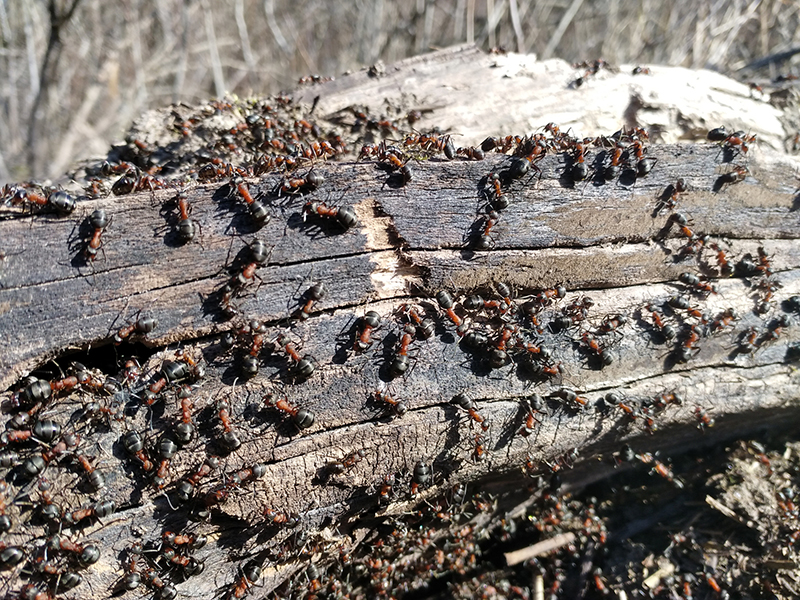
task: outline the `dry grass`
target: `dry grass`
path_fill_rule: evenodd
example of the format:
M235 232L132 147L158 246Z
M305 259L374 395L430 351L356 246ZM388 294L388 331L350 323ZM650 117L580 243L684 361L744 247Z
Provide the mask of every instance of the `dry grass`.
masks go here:
M180 0L126 0L120 3L97 0L49 0L45 2L0 2L0 152L0 182L57 176L78 158L103 154L111 141L121 136L132 120L146 109L179 101L191 102L231 92L241 95L272 93L293 86L299 76L313 73L331 76L381 60L389 62L439 47L465 42L575 61L602 57L612 62L658 63L733 72L753 60L800 45L799 4L788 0L720 0L664 2L649 0L433 0L324 2L320 0L201 0L191 3Z

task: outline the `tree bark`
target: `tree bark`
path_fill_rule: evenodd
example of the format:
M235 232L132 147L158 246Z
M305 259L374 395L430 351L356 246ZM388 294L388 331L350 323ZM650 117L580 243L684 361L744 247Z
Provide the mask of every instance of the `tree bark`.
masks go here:
M4 332L0 376L7 408L22 376L35 369L51 369L51 380L75 358L90 363L98 380L115 374L121 389L113 396L97 396L102 406L123 402L126 417L85 420L85 407L95 397L86 386L54 395L45 409L82 438L80 449L106 477L104 490L86 493L86 476L71 452L54 460L45 472L60 503L72 511L109 498L117 504L115 515L69 530L72 538L101 544L101 560L83 572L85 584L63 597L107 597L121 585L128 548L136 540L153 549L164 532L189 530L212 539L195 557L205 561L205 572L175 586L192 598L216 598L231 590L249 559L264 565L259 595L272 590L312 562L332 572L339 548L350 550L424 501L435 503L461 482L493 494L516 492L550 476L550 465L576 466L563 474L566 487L585 485L614 470L607 459L625 443L656 449L686 449L765 426L776 427L797 413L798 373L792 362L800 328L777 322L794 307L786 299L800 293L800 216L795 163L758 146L734 161L715 144L647 145L647 155L658 159L649 175L604 181L601 168L608 152L591 147L586 159L597 171L586 181L573 182L567 153L550 154L538 163L541 175L502 179L510 205L500 212L487 251L474 248L486 224L488 173L507 173L514 159L492 153L483 161L429 159L410 162L413 178L405 184L370 161L317 163L313 169L325 183L308 194L279 194L281 175L248 180L251 195L266 203L272 219L257 228L229 183L197 185L187 193L201 235L181 246L172 189L81 202L78 217L6 213L0 228L6 251L0 267L0 330ZM126 432L139 431L148 453L182 420L175 382L150 406L144 400L167 362L187 360L204 363L205 376L192 382L192 417L198 432L167 464L163 490L122 445ZM470 349L434 296L445 289L457 300L456 315L497 344L504 326L512 327L508 364L492 369L486 348ZM262 240L271 249L268 260L232 298L238 314L229 320L223 313L222 288L248 265L252 240ZM408 317L404 305L436 320L435 334L427 340L415 333L408 346L409 370L393 377L390 366L398 353ZM226 334L244 329L254 319L266 326L257 375L247 378L241 370L253 337L245 334L231 351L222 343ZM684 402L654 413L654 425L600 399L615 390L631 405L676 392ZM462 303L472 292L494 301L498 281L513 287L513 308L501 313L467 310ZM96 261L85 260L86 216L100 207L111 217ZM331 220L303 213L310 200L354 208L359 224L346 230ZM46 534L19 504L8 509L17 521L14 542L38 549ZM219 466L197 483L194 499L177 507L176 487L210 456L221 456ZM316 370L305 382L291 379L293 361L277 342L282 334L315 362ZM270 395L314 413L314 425L302 430L263 400ZM114 347L112 335L143 315L158 319L157 329ZM366 311L382 315L370 346L360 353L353 349ZM124 380L112 367L133 354L149 355L140 375ZM554 324L569 305L592 299L586 318L562 329ZM220 400L230 405L231 427L243 444L235 451L225 451ZM672 210L658 210L659 197L681 176L689 185ZM709 235L697 254L685 253L690 240L669 217L675 210L686 215L695 241ZM678 279L688 271L717 286L716 294L697 294ZM546 399L530 436L520 435L534 393ZM646 305L656 306L678 333L672 341L661 336ZM226 496L205 519L190 523L209 493L222 490ZM286 528L268 521L265 509L299 515L299 526ZM569 292L527 313L540 291L561 285ZM774 278L741 265L747 254L758 264L759 248L769 259ZM410 490L419 461L429 464L432 474L414 497ZM583 335L593 336L613 354L613 363L603 366ZM38 493L16 466L12 470L14 484L36 504ZM513 505L531 500L514 494L479 519L498 518ZM409 409L401 417L374 396L377 390L403 401ZM765 292L757 286L764 281L779 282L765 314L755 314ZM264 476L236 485L236 472L263 464ZM462 392L477 402L476 419L451 401ZM725 174L746 161L748 176L739 183L725 183ZM316 283L328 293L296 319ZM667 303L675 296L685 296L702 318ZM529 360L528 343L551 351L549 361ZM715 418L715 428L698 431L698 408ZM615 332L598 332L616 314L628 318ZM724 277L713 243L737 270ZM531 364L562 368L556 376L536 376ZM756 332L754 352L743 351L750 327ZM395 483L381 502L381 486L390 475ZM583 400L567 401L561 391L572 390Z

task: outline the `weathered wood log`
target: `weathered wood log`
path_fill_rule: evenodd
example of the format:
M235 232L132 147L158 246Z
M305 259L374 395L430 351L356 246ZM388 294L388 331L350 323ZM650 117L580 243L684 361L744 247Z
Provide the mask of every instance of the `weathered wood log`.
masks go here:
M492 154L482 161L412 160L412 179L406 182L369 161L316 164L313 171L325 179L319 188L299 195L280 193L282 175L249 180L250 193L265 202L272 219L258 228L228 182L194 186L187 197L202 231L192 243L179 244L174 191L164 190L81 202L78 217L6 213L0 227L6 250L0 269L1 380L6 408L26 398L15 382L54 358L63 369L76 357L104 370L91 371L99 381L140 349L129 343L113 347L112 335L144 314L159 320L153 332L129 338L148 346L148 362L108 396L94 396L89 384L54 393L47 410L64 416L62 428L78 430L83 439L80 449L106 477L103 490L88 490L84 471L70 452L51 458L46 473L60 504L73 510L107 498L116 502L116 514L71 531L78 540L100 540L102 559L83 574L87 583L64 597L105 597L121 586L129 547L137 540L153 551L165 531L190 530L213 540L196 555L205 560L205 571L181 584L175 570L166 575L182 594L211 599L226 594L248 560L262 564L267 592L313 563L330 572L340 546L351 551L380 524L393 525L424 501L435 504L459 483L492 493L517 492L534 481L521 473L549 478L548 464L577 467L563 476L567 486L586 484L614 469L596 460L618 451L624 442L654 450L683 448L784 421L797 414L798 384L794 294L800 294L800 216L795 163L757 147L748 152L746 178L730 184L731 154L709 144L648 146L648 156L658 159L649 175L638 177L629 169L609 181L602 176L609 150L590 148L586 158L595 170L586 181L574 181L569 153L555 153L536 163L542 173L513 178L514 158ZM191 383L195 434L165 465L163 488L124 447L124 434L138 431L155 463L163 436L173 439L181 416L176 393L180 383ZM8 509L19 522L10 539L34 555L46 531L21 503ZM486 249L475 249L477 237L486 229L489 173L499 173L510 206L500 209ZM111 219L96 260L85 260L86 216L102 207ZM156 390L168 364L204 363L205 376L165 383L166 393L148 406L148 390ZM310 200L353 207L359 223L349 229L305 209ZM269 258L225 300L225 286L252 261L249 246L257 238L270 246ZM473 347L434 297L445 289L457 300L456 316L490 341ZM314 424L302 430L268 402L286 396L290 405L314 412ZM193 484L192 499L180 505L178 488L209 456L221 456L218 466ZM364 314L372 309L383 317L371 343L356 351ZM280 334L315 361L314 374L303 379ZM23 465L11 469L13 483L36 504L40 498ZM92 399L109 409L119 401L126 416L85 420ZM225 446L220 399L226 400L240 447ZM409 306L435 321L435 334L424 340L410 317ZM529 501L525 492L474 518L479 523ZM673 209L662 208L665 188L681 177L688 183ZM715 294L696 292L678 278L687 271L718 287ZM465 309L466 296L479 292L503 308ZM327 293L298 319L312 286L322 283ZM404 402L408 410L402 415L374 395L379 390ZM651 401L662 394L680 394L684 403L658 408ZM715 428L698 432L698 408L717 419ZM263 349L254 351L253 319L265 326ZM513 288L512 308L494 292L499 281ZM409 368L402 374L390 366L406 345ZM472 414L452 400L465 391L477 404ZM246 356L257 356L258 374L248 377L241 369ZM654 320L654 311L677 331L665 337ZM563 285L569 292L537 300L537 293ZM686 215L690 232L668 217L676 210ZM280 526L281 515L299 515L298 527ZM591 345L593 339L612 354L608 365ZM241 332L235 349L226 349L226 333ZM249 481L244 470L261 464L264 474ZM601 399L613 390L622 396L622 407ZM492 350L502 350L509 356L493 365ZM430 466L431 478L419 477L420 461ZM40 452L29 447L21 452L21 463ZM717 259L720 250L728 257L731 273ZM650 405L650 416L625 408ZM531 435L519 434L532 413ZM688 298L689 311L671 298ZM534 393L546 404L530 407ZM626 317L612 332L616 314ZM237 316L223 314L229 302Z

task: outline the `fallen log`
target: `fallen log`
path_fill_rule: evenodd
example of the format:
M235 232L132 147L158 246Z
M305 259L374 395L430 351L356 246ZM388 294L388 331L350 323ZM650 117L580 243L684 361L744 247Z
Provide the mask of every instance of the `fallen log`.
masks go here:
M797 359L800 258L796 164L757 145L745 157L714 143L646 145L652 169L641 175L632 156L617 177L606 177L612 146L586 149L587 177L575 179L575 151L551 152L518 178L521 159L495 153L479 161L418 155L407 178L371 160L316 163L312 171L323 182L287 191L282 173L245 179L251 196L264 204L270 218L259 223L231 179L181 187L199 232L188 244L181 241L176 190L164 189L83 201L71 217L6 210L0 228L6 249L1 268L3 422L36 407L39 394L64 431L80 434L80 446L23 445L7 466L17 502L7 509L16 524L5 543L25 549L25 563L40 555L54 524L42 521L37 458L64 513L56 527L102 547L99 561L82 572L85 584L63 597L101 597L124 592L133 571L158 598L170 595L152 579L155 571L181 594L210 599L258 584L285 595L287 580L311 594L312 581L340 579L339 555L364 552L425 507L447 515L438 540L522 510L548 489L574 489L613 472L624 444L664 450L683 449L785 422L797 412ZM205 548L164 556L165 531L209 538ZM471 519L452 516L464 485L490 505ZM88 258L92 212L103 209L109 218L95 259ZM17 567L9 589L54 582L47 574L26 575ZM357 223L320 210L313 202L353 210ZM32 371L51 384L44 391L22 378ZM114 515L101 517L96 502L114 501ZM81 560L61 557L60 569L76 570ZM92 469L103 473L104 486L91 486ZM374 583L357 583L366 595L378 594ZM206 570L194 575L188 561L203 561ZM157 326L146 333L143 318L156 319ZM365 316L371 310L381 317L374 327ZM260 261L255 239L269 249ZM184 441L180 423L192 426ZM409 546L404 556L424 553Z

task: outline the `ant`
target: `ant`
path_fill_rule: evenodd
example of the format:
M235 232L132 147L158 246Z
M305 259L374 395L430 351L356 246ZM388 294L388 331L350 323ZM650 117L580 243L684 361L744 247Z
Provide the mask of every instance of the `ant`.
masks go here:
M398 307L398 311L402 317L406 319L408 323L416 327L416 334L419 338L428 339L434 335L436 325L434 320L428 317L423 316L418 309L411 305L403 304Z
M618 144L610 151L609 158L609 164L605 169L603 175L606 180L609 181L618 177L621 172L621 163L623 152L623 148Z
M301 357L297 351L294 344L287 336L280 334L277 339L277 343L294 363L289 374L291 378L300 381L305 381L315 372L316 368L313 358L309 355Z
M399 376L404 374L408 370L409 364L408 349L414 338L416 330L412 325L406 324L403 329L403 333L400 339L400 343L393 359L389 366L389 370L392 376Z
M717 243L711 243L707 246L715 253L719 272L723 276L730 276L733 272L733 268L730 264L725 252Z
M681 344L676 348L675 352L676 360L681 363L687 363L700 349L696 344L704 333L704 329L700 326L696 325L687 325Z
M573 148L574 150L573 163L570 172L571 176L574 181L583 181L589 176L589 169L585 161L585 150L584 143L580 141L576 141Z
M48 450L42 453L37 453L25 460L22 466L22 471L27 475L34 477L39 476L53 460L65 453L71 449L77 448L80 440L80 436L76 434L65 434L57 443Z
M231 423L230 406L229 402L224 397L217 402L218 416L223 428L223 434L221 439L222 443L228 451L234 451L241 446L241 442L235 431Z
M18 188L10 199L11 205L24 204L28 203L37 205L43 207L51 208L62 215L67 215L73 212L77 204L75 198L66 192L60 190L52 192L46 197L28 190Z
M742 165L736 165L731 171L722 175L718 179L718 185L729 184L734 184L743 181L746 177L748 173L747 168Z
M758 330L754 327L751 326L740 333L738 340L738 352L745 354L752 354L757 350L760 343L758 339Z
M607 315L603 320L601 324L597 329L597 333L602 334L607 334L618 330L627 323L628 319L625 315L619 314L615 315Z
M420 460L414 465L410 494L412 498L417 496L420 486L425 486L432 480L431 467L425 460Z
M580 410L585 410L588 406L588 401L585 397L579 396L575 391L565 388L563 388L555 392L555 396L567 402L572 403Z
M248 207L251 215L256 224L260 226L265 224L270 220L270 215L262 201L253 198L246 183L242 177L238 176L232 179L230 183L231 189L236 191ZM179 233L181 230L181 226L188 217L188 213L181 206L182 195L178 195L178 205L181 212L181 221L179 224ZM194 226L193 224L185 226L192 231L192 238Z
M472 456L475 462L479 462L485 459L487 452L485 446L486 441L484 436L480 433L476 433L474 438L474 442L475 446L473 451Z
M301 320L305 320L310 316L310 312L315 302L322 300L326 294L325 286L321 283L319 283L314 285L306 291L304 295L305 301L304 305L295 313L295 316Z
M360 325L359 331L356 336L353 347L354 351L359 352L363 352L372 346L373 342L371 338L373 330L379 327L381 322L381 317L376 311L368 311L364 316L359 319Z
M486 250L490 248L493 242L493 241L489 234L500 219L500 215L497 211L493 210L488 212L484 219L483 230L477 237L474 243L474 247L479 250Z
M324 183L324 177L312 170L305 177L285 179L283 183L280 187L280 192L286 194L298 194L316 189Z
M376 401L384 403L390 406L392 411L398 416L402 416L407 412L408 408L407 404L404 401L393 398L384 392L377 391L373 394Z
M75 555L78 563L83 567L96 563L100 557L100 548L96 545L92 544L88 544L84 546L79 544L59 535L54 535L48 542L48 549L55 551L62 551L71 553Z
M254 585L260 579L262 571L261 566L254 560L250 560L241 570L241 576L233 585L230 591L226 596L226 600L239 600L245 597L248 592L250 587Z
M707 411L702 408L698 406L694 409L694 414L698 422L698 428L703 430L707 428L713 427L715 423L713 418L708 415Z
M716 286L700 280L698 276L688 272L684 272L679 275L679 281L692 288L694 292L705 298L712 294L716 294L717 292Z
M266 406L276 409L291 417L293 423L300 429L305 429L310 427L314 424L315 417L313 413L305 409L300 409L290 404L286 397L276 399L271 393L263 397Z
M584 347L594 354L600 362L601 368L603 366L607 366L613 363L614 357L609 349L601 345L597 339L588 332L583 332L581 336L581 341Z
M65 520L68 524L73 525L90 518L97 519L101 519L109 516L115 512L116 506L114 502L109 499L104 501L100 501L86 508L73 511L65 514Z
M85 456L76 453L75 458L81 467L86 473L88 482L93 491L97 491L105 487L105 480L103 474L94 468Z
M464 393L460 393L452 398L451 403L454 404L467 411L470 418L476 423L480 425L483 431L488 431L490 427L490 424L478 411L476 402L470 398Z
M395 476L394 474L389 474L384 476L381 482L379 492L379 502L382 504L386 504L390 502L394 492Z
M340 226L346 230L356 226L358 222L355 211L351 206L331 207L322 202L316 201L308 201L303 208L303 214L304 220L307 216L314 215L322 218L336 221Z
M763 335L759 342L760 345L766 342L774 341L779 339L783 332L783 330L791 325L791 321L788 315L785 314L769 323L767 332L763 334Z
M325 467L326 472L331 475L341 474L348 470L353 468L365 458L368 453L363 448L356 451L351 452L341 459L327 463Z
M94 230L92 236L86 240L86 246L83 252L85 258L90 261L94 261L101 246L101 236L110 222L110 220L103 209L97 209L91 213L88 219L88 223Z
M196 232L200 227L199 223L190 218L191 207L188 202L188 198L186 194L182 192L177 195L176 200L180 218L178 222L178 236L182 243L186 243L194 239Z
M739 152L746 154L748 151L748 144L756 142L756 135L745 135L743 131L737 131L725 138L722 142L723 149L727 151L731 151L735 149Z
M436 294L435 298L440 307L444 310L447 317L457 328L461 327L464 321L454 312L454 301L450 293L445 290L441 290Z
M544 414L546 407L544 398L538 394L534 394L528 398L528 405L526 405L526 420L524 425L516 432L523 437L529 437L534 431L534 426L541 422L536 419L536 414Z
M144 453L144 444L138 432L134 431L130 431L125 434L122 439L123 445L127 451L139 460L144 471L150 471L154 468L153 464Z
M674 209L678 201L678 196L688 190L688 185L684 178L678 178L675 184L669 184L661 195L657 204L655 214L656 216L666 209Z
M738 317L737 312L732 308L728 308L721 313L710 323L709 328L712 332L717 332L731 325Z
M477 161L484 160L485 154L483 150L479 147L474 147L470 146L465 148L460 146L456 151L456 155L461 156L469 160L475 160Z
M133 334L145 335L153 331L158 325L158 321L156 317L146 316L138 319L133 323L123 327L114 335L113 340L115 345L119 345Z

